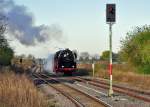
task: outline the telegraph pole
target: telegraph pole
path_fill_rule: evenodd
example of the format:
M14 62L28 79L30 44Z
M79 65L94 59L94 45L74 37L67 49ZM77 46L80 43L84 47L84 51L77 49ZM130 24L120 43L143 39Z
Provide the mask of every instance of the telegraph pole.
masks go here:
M109 77L110 81L109 80L110 83L109 89L108 96L112 97L113 95L112 80L112 25L115 23L116 19L116 5L114 4L106 4L106 21L108 25L109 23L109 53L110 51L109 56L109 73L110 79Z

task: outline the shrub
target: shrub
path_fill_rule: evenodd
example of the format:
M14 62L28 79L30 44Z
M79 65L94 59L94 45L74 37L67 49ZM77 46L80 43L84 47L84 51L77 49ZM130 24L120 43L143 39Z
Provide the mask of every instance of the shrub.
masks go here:
M128 33L127 34L126 38L125 39L121 41L122 45L120 53L121 59L124 59L122 60L126 61L132 65L137 68L138 71L144 73L149 73L150 75L150 26L144 25L146 26L140 27L142 28L138 27L137 27L132 31Z

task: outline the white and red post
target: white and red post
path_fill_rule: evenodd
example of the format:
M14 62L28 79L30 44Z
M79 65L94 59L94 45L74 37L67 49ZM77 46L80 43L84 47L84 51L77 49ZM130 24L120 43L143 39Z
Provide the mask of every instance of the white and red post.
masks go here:
M110 22L109 25L109 46L110 50L109 57L110 58L109 63L109 70L110 80L110 84L108 96L112 96L113 95L112 82L112 24L114 24Z
M109 46L110 50L109 55L110 60L109 63L109 68L110 82L110 86L108 96L112 97L111 96L113 95L112 82L112 26L116 21L116 4L106 4L106 21L108 25L109 23Z

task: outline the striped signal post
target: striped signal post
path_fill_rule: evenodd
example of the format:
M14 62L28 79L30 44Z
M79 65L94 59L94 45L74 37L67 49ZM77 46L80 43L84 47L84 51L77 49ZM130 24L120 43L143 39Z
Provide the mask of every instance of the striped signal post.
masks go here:
M95 65L94 60L92 64L93 74L93 78L94 80L95 70Z
M110 58L109 63L109 68L110 82L110 86L108 96L112 96L113 95L112 82L112 23L110 23L109 26L109 46L110 50L109 55Z
M108 96L112 97L113 95L112 80L112 25L115 23L116 19L116 5L114 4L106 4L106 21L109 25L109 47L110 51L109 56L110 60L109 61L109 70L110 80L110 84Z

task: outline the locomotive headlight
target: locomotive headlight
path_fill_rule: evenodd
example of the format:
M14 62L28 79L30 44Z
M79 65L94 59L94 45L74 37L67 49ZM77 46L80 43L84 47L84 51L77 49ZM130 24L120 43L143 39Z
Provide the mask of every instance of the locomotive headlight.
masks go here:
M64 68L64 66L61 67Z

